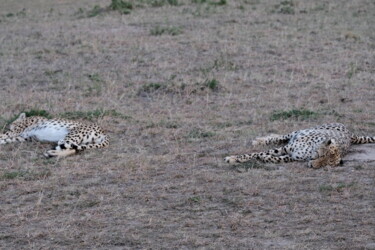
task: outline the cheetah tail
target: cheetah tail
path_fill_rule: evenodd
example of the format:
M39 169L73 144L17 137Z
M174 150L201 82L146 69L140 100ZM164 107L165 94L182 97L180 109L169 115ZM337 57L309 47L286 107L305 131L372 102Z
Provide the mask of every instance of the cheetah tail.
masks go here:
M365 136L360 136L352 135L351 138L351 143L354 144L362 144L371 143L375 143L375 137Z

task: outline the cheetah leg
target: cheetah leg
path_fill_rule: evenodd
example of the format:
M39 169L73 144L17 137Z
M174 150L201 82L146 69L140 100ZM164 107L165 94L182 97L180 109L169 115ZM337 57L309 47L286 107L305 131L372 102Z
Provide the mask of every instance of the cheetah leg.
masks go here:
M283 155L277 156L269 154L271 153L265 152L261 152L259 153L255 153L240 155L229 156L224 158L224 161L231 164L236 163L242 163L247 162L253 160L255 160L266 163L285 163L295 161L288 155Z
M71 155L84 150L86 149L99 148L107 147L109 145L109 141L108 136L103 137L101 142L100 143L92 142L84 142L83 138L84 138L79 132L79 131L72 130L63 140L59 141L57 146L56 146L54 150L50 150L43 154L47 157L63 157Z
M290 140L291 136L290 134L286 135L282 135L273 134L263 137L259 137L252 141L252 145L255 146L261 145L278 144L282 144L286 143Z
M287 153L286 148L284 145L283 147L279 147L277 148L271 149L268 151L266 153L273 156L279 156L286 155Z
M74 149L65 149L63 150L49 150L43 154L47 157L64 157L75 154L77 151Z
M82 141L82 136L80 135L78 130L74 129L68 133L64 139L60 140L55 148L56 149L46 151L44 154L47 157L64 157L75 154L78 150L79 152L78 146Z

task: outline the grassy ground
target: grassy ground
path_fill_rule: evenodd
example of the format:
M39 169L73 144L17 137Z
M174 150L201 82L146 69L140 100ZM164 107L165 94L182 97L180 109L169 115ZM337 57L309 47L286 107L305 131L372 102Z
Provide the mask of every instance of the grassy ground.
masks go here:
M3 128L12 117L22 111L47 110L52 116L97 122L111 135L111 145L108 149L88 151L65 159L43 159L42 152L52 146L38 143L3 145L0 152L0 249L97 249L195 248L224 249L374 249L375 162L349 162L335 169L310 170L302 163L279 165L248 164L232 167L221 162L224 156L257 150L249 144L254 137L271 133L283 133L327 122L343 122L360 135L375 134L375 31L375 4L369 0L349 1L274 1L244 0L232 1L206 0L153 0L133 1L131 6L110 6L111 1L37 0L2 0L0 11L0 124Z

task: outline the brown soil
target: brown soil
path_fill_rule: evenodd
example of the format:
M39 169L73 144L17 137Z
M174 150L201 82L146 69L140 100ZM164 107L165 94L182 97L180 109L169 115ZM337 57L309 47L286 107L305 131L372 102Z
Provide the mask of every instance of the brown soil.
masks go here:
M366 0L319 1L199 0L146 0L134 1L129 15L109 10L110 1L40 0L2 0L0 11L0 125L4 126L15 115L22 111L45 110L58 117L70 115L73 119L90 120L101 125L111 136L111 147L101 150L92 150L64 159L44 159L41 153L51 145L38 143L0 145L0 249L328 249L363 249L373 247L375 242L375 161L358 158L346 161L342 167L314 170L306 168L305 162L280 165L249 164L230 166L223 163L223 156L260 150L250 146L254 137L274 133L284 133L328 122L342 122L359 135L375 135L375 33L375 2Z

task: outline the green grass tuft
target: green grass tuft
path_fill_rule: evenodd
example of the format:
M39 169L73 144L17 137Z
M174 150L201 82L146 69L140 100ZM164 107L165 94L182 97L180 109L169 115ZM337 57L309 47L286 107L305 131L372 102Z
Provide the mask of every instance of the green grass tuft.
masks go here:
M45 117L46 118L51 119L53 116L47 111L45 110L34 109L27 111L23 111L26 115L26 117L37 116Z
M208 87L209 89L214 90L212 91L218 90L219 86L219 82L215 79L208 80L208 78L204 83L204 85Z
M14 179L18 177L21 177L25 174L22 172L18 171L15 171L11 172L6 172L3 174L1 179L5 180L9 180Z
M273 13L288 14L292 15L295 14L295 10L294 9L295 5L294 1L290 0L284 0L286 1L281 1L280 3L275 5L274 8Z
M109 6L110 9L113 10L119 11L122 14L130 14L133 7L132 3L120 0L112 0L111 4Z

